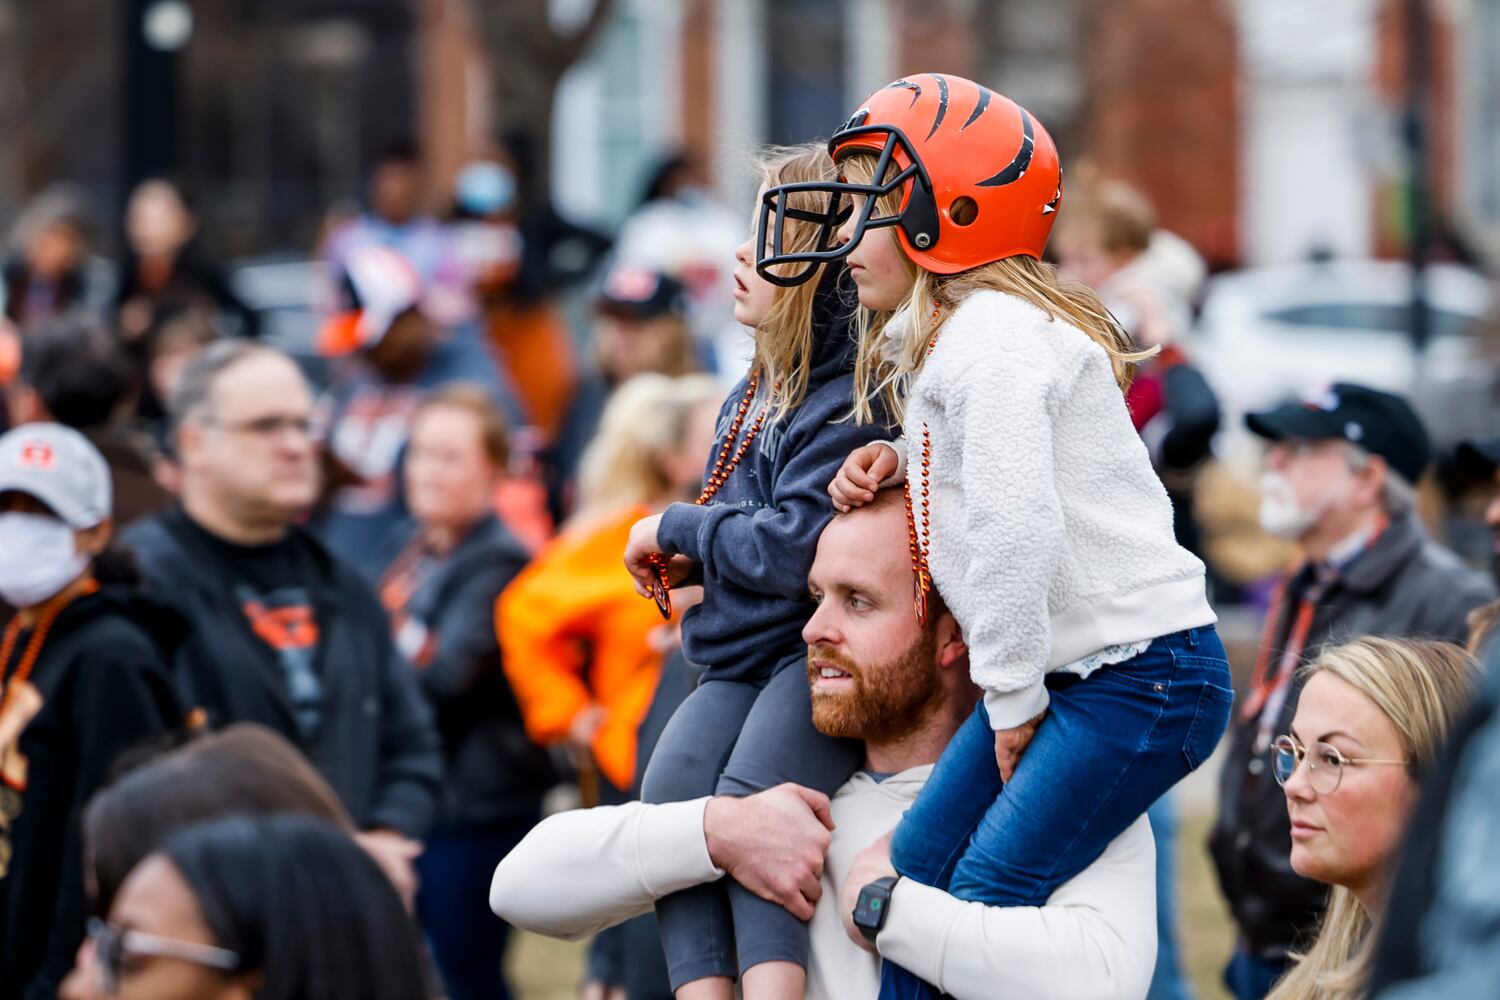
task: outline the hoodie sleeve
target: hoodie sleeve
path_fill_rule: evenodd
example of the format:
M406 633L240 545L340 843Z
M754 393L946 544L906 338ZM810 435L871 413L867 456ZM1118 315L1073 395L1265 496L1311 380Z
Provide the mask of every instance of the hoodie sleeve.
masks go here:
M463 698L479 677L480 670L498 655L499 645L494 624L494 607L498 596L516 575L522 564L518 561L503 559L481 567L456 587L441 609L435 628L436 646L431 661L418 675L422 686L431 698L438 703Z
M742 589L796 600L806 598L807 578L819 535L834 513L827 487L852 450L888 434L888 429L877 424L858 425L825 418L793 435L782 446L793 450L778 473L769 505L756 509L717 504L702 507L676 502L665 510L658 529L658 542L665 551L683 554L703 565L705 577L722 579Z

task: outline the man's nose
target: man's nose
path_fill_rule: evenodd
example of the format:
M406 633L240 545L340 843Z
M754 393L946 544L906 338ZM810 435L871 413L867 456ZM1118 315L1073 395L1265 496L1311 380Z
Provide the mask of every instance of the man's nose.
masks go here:
M827 603L820 603L804 627L802 634L803 641L808 645L836 645L839 641L839 636L831 624L832 612L828 610Z

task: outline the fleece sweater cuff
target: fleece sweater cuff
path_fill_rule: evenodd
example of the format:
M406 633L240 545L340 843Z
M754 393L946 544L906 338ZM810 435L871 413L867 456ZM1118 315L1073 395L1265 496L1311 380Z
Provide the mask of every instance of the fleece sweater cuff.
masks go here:
M700 543L700 533L709 516L709 507L679 502L670 504L662 515L658 526L657 543L665 552L684 555L697 562L702 562L702 547Z
M984 693L984 704L992 729L997 731L1015 728L1044 713L1050 702L1049 694L1043 682L1039 682L1034 686L1011 692L998 692L987 689Z

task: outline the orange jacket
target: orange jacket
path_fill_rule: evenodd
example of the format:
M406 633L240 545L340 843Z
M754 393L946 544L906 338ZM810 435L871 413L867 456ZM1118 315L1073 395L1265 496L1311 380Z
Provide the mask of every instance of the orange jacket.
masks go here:
M664 624L654 603L637 595L622 560L631 525L651 512L635 506L606 521L564 533L544 546L531 565L515 578L496 602L496 621L504 668L518 701L528 734L540 744L564 741L576 715L590 704L598 704L608 713L591 746L601 773L618 788L629 790L635 779L637 730L649 706L660 676L661 657L649 640Z

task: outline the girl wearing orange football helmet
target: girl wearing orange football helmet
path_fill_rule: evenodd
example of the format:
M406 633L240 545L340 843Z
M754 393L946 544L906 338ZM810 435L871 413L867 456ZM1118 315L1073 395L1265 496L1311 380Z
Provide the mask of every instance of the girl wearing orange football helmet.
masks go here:
M829 143L839 181L774 188L762 197L762 269L847 259L862 305L858 415L866 420L881 400L903 419L904 441L868 445L853 452L829 489L840 510L870 501L882 482L906 479L916 615L922 620L934 585L963 630L982 701L944 753L923 793L895 831L890 860L901 875L989 905L1040 906L1057 887L1087 867L1167 789L1209 756L1227 723L1232 695L1228 667L1206 596L1203 564L1174 542L1171 507L1123 401L1131 363L1144 358L1090 289L1062 278L1040 258L1063 194L1058 154L1047 132L1024 108L976 83L954 76L925 74L896 81L868 98ZM827 198L827 217L849 210L839 232L800 252L785 248L781 232L790 196ZM931 988L887 961L881 997L931 996ZM899 881L889 905L901 905Z
M842 265L814 262L766 269L772 281L761 280L753 238L736 251L736 318L755 329L755 357L749 373L725 403L699 502L675 504L633 526L624 559L641 592L670 614L672 586L701 582L704 600L682 616L683 651L688 660L705 668L704 679L675 713L651 756L641 793L647 802L687 801L716 793L743 796L789 781L832 795L857 769L864 753L858 743L824 736L813 727L802 630L813 611L807 580L818 536L834 513L826 487L849 451L894 432L881 418L860 424L847 419L853 405L856 343L849 325L856 293ZM696 995L729 995L737 973L747 997L801 996L808 953L810 901L799 899L800 917L728 880L668 896L657 907L672 988L698 983ZM797 251L825 246L841 220L822 197L794 194L785 201L783 240ZM827 182L835 177L824 149L813 145L775 152L762 164L765 184Z

